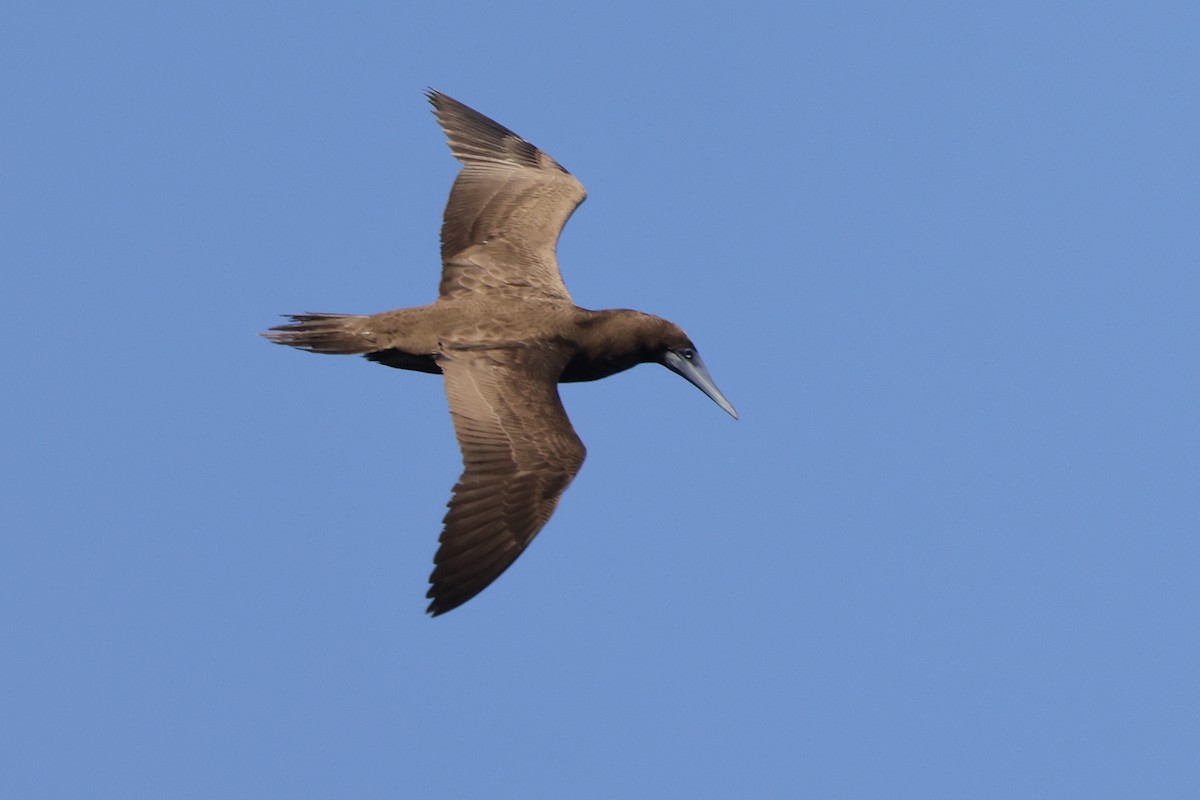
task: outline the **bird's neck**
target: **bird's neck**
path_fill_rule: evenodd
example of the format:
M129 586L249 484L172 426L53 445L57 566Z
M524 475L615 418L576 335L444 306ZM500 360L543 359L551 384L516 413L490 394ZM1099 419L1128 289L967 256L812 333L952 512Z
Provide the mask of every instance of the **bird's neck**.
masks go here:
M617 309L600 311L584 311L573 331L573 348L576 354L564 371L561 381L568 382L595 380L626 370L638 364L654 360L653 350L649 345L647 330L656 318L636 311Z

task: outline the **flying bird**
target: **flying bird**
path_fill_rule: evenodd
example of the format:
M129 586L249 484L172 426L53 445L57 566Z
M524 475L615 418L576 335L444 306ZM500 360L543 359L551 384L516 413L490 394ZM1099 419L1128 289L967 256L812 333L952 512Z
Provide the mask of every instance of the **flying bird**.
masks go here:
M736 419L735 410L714 383L691 340L677 325L635 310L587 310L573 303L556 262L556 244L564 224L587 195L581 183L555 160L507 128L446 95L432 90L426 93L455 157L464 164L452 187L441 230L442 271L438 299L430 305L369 315L314 313L287 315L291 321L262 334L275 343L322 354L357 354L390 367L442 375L464 467L449 503L430 580L428 613L435 616L460 606L498 579L543 528L585 459L585 448L563 408L556 384L601 379L642 363L659 363L688 380Z

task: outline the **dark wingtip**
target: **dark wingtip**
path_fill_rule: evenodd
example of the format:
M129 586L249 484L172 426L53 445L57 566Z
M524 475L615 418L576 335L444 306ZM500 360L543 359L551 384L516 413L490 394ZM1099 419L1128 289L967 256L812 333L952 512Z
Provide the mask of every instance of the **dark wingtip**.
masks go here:
M459 607L469 598L465 598L456 602L434 597L426 609L426 612L430 617L435 618Z

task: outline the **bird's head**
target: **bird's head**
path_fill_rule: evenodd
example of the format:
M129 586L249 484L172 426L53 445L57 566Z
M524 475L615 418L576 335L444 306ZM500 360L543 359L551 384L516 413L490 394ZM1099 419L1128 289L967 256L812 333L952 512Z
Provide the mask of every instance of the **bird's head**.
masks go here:
M659 337L652 350L656 361L687 380L698 388L719 406L737 420L738 416L736 411L718 388L710 375L693 342L679 327L665 320L659 320L663 323Z

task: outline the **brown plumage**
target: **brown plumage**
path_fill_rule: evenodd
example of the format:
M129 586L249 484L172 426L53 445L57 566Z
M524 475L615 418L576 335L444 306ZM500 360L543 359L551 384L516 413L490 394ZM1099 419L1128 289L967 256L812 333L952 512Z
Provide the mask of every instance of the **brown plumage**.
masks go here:
M443 266L438 298L432 305L371 315L302 314L264 334L273 342L317 353L358 354L388 366L442 375L465 468L450 500L431 578L429 614L439 615L473 598L511 565L547 521L584 460L585 448L569 421L558 394L556 383L599 379L641 363L658 362L686 378L736 418L736 413L714 384L688 337L674 323L631 310L589 311L573 304L559 272L555 251L560 231L587 194L578 180L547 155L501 125L445 95L432 91L427 94L454 154L464 165L451 190L441 233Z

